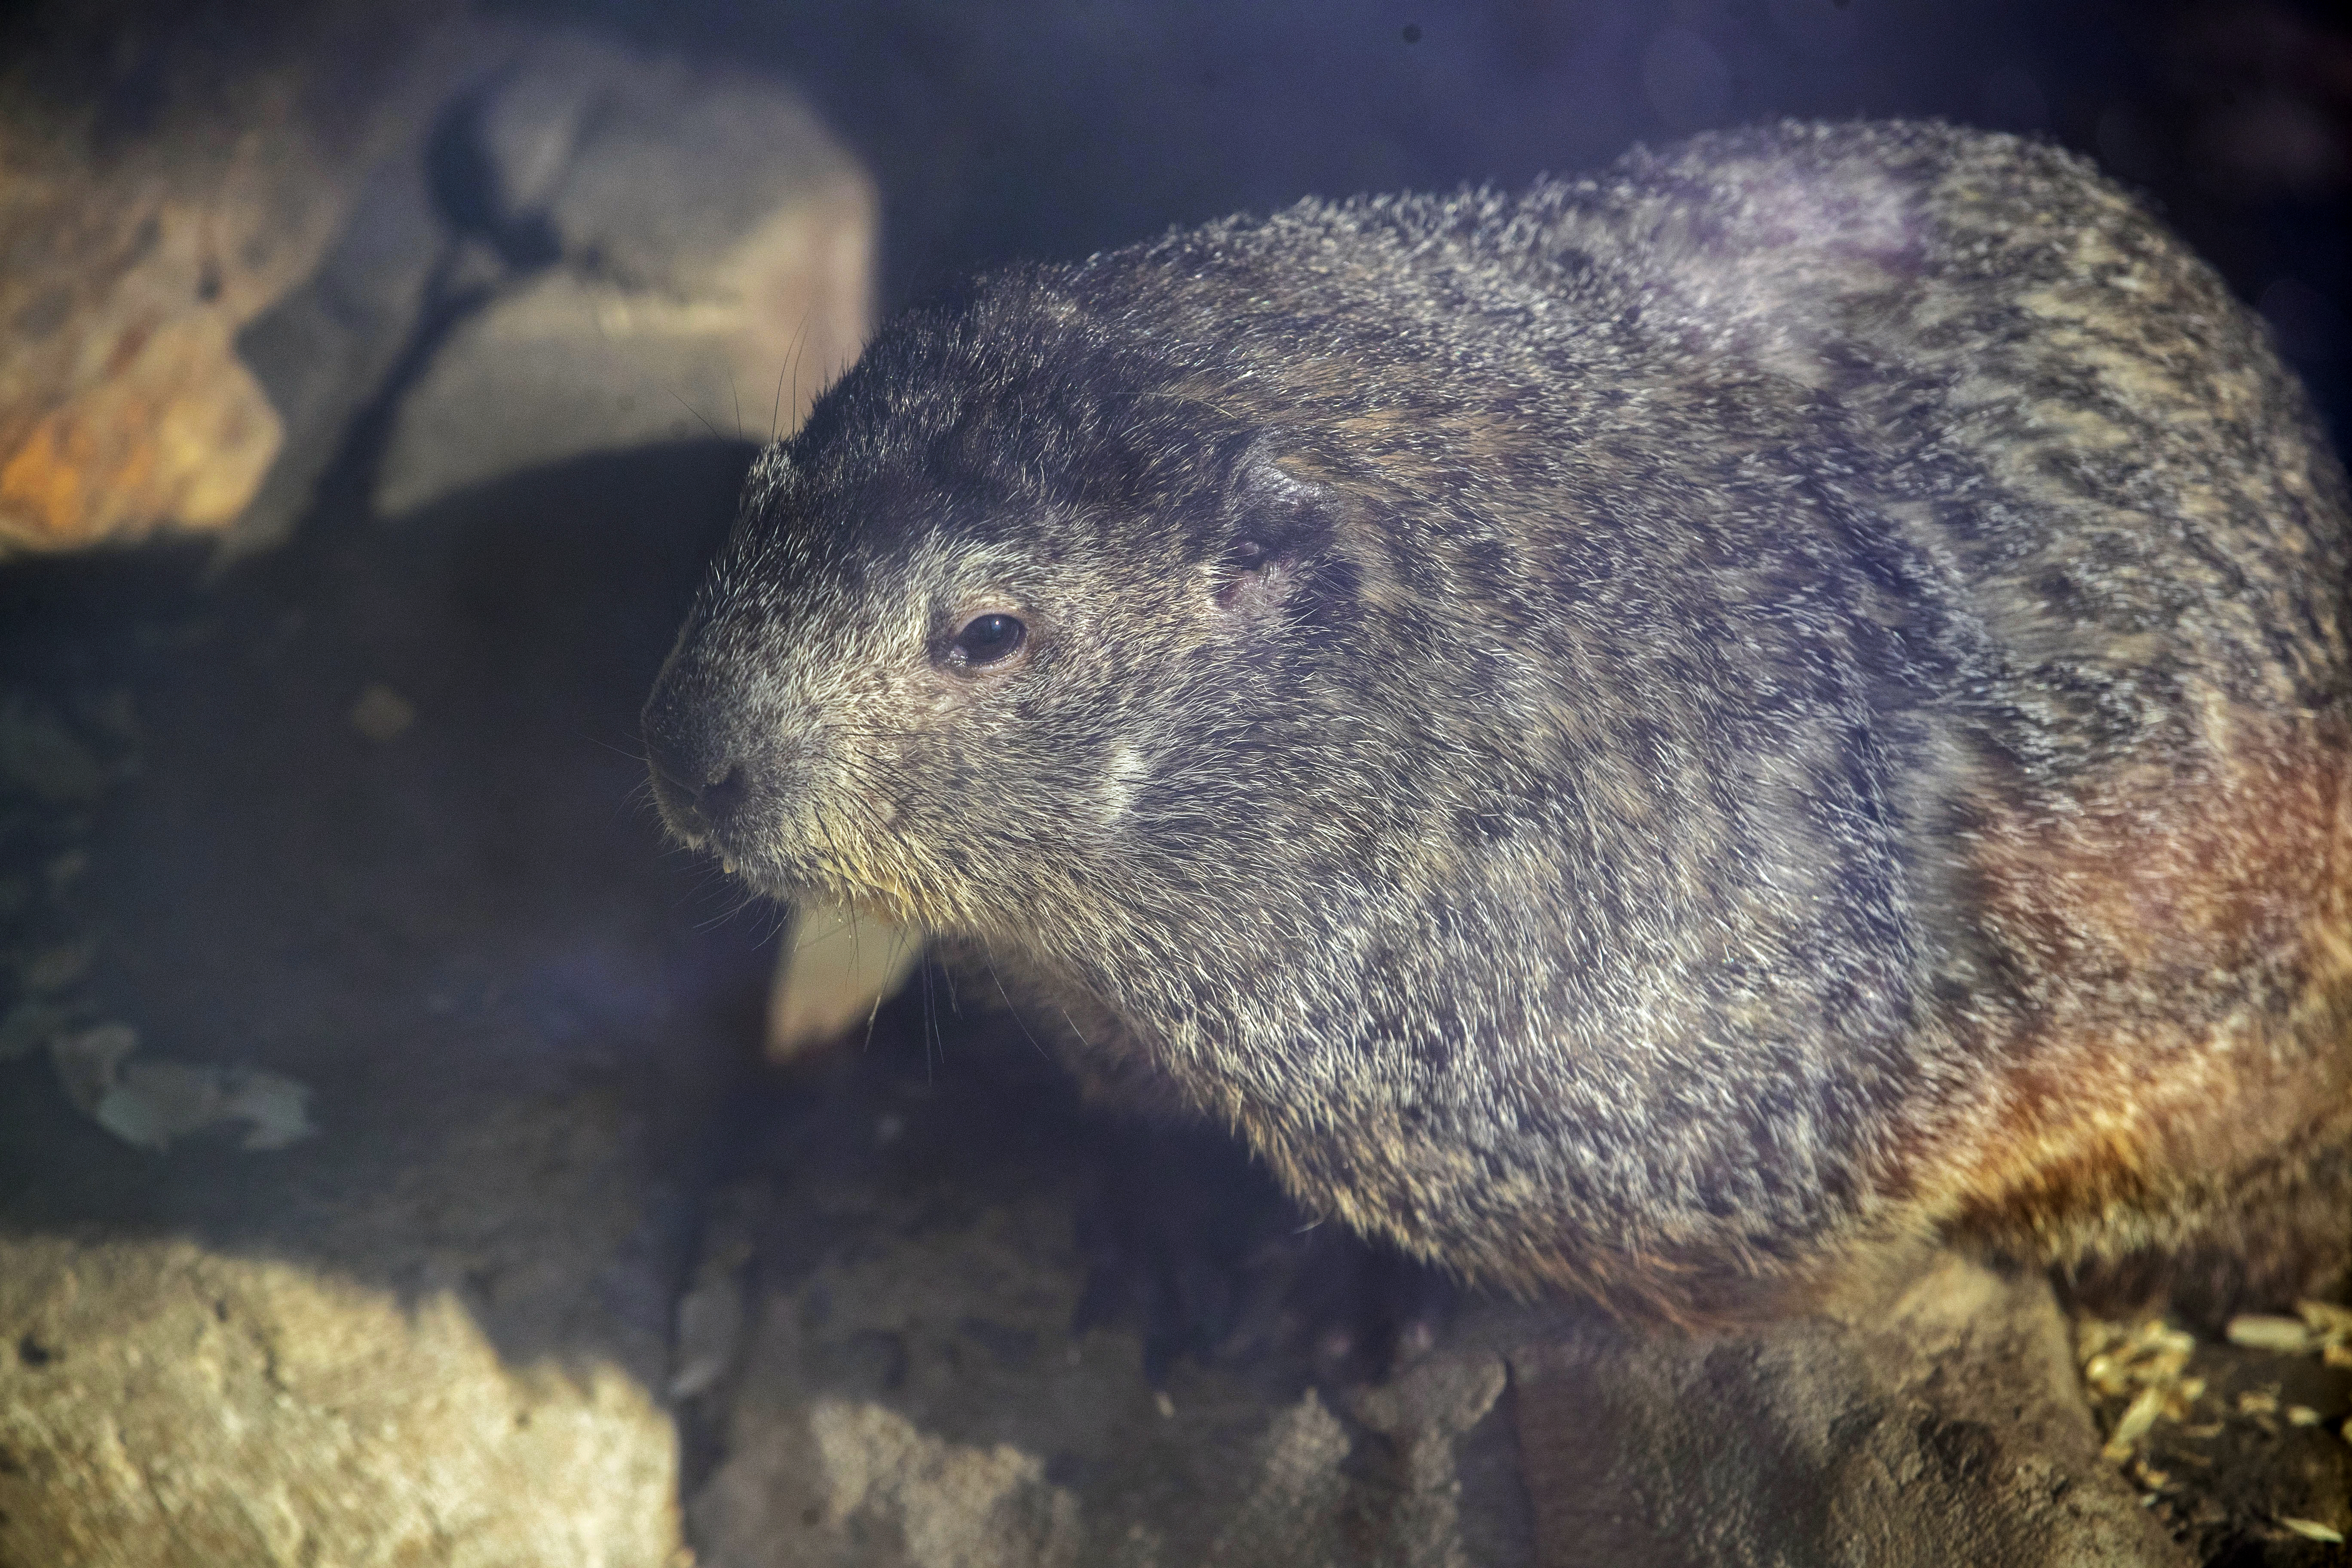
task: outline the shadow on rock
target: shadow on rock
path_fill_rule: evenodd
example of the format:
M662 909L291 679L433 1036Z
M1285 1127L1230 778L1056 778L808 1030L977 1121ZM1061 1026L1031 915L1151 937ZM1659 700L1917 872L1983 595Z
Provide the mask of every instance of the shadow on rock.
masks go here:
M667 1381L671 1307L695 1242L696 1198L712 1168L711 1110L749 1063L769 967L763 917L736 918L713 872L665 847L640 792L634 716L732 502L750 449L715 442L594 458L517 476L383 525L320 521L292 547L201 589L186 556L130 555L18 568L0 583L13 704L117 767L85 800L7 799L5 876L23 889L17 1004L67 1023L0 1072L0 1331L3 1545L36 1561L68 1519L126 1543L192 1528L223 1555L278 1549L269 1521L325 1546L467 1531L525 1561L580 1560L563 1545L600 1537L625 1561L662 1562L676 1544L675 1439L656 1394ZM113 1085L289 1083L296 1108L270 1138L133 1121L65 1069L92 1066L56 1043L111 1030ZM499 1492L528 1485L538 1509L508 1509ZM278 1516L236 1501L278 1496Z

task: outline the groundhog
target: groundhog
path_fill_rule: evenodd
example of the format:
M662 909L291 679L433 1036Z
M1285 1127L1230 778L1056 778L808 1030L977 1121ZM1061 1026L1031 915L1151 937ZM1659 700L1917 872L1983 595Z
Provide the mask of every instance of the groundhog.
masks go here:
M765 452L645 714L656 795L672 829L769 894L821 897L940 933L1119 1078L1145 1079L1235 1128L1302 1203L1491 1287L1585 1292L1624 1312L1695 1324L1803 1311L1870 1264L1931 1238L1972 1242L2093 1279L2165 1268L2231 1300L2301 1289L2343 1258L2352 1105L2352 742L2346 479L2260 321L2137 201L2063 151L2006 135L1901 122L1721 132L1529 191L1307 202L1067 264L998 271L890 323L789 440Z

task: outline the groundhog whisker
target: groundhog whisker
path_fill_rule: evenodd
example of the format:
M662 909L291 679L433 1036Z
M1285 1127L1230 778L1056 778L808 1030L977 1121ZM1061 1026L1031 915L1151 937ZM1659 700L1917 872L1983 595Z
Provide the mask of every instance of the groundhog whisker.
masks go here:
M982 938L982 944L983 961L992 983L1007 1012L1013 1020L1023 1035L1042 1058L1050 1058L1045 1047L1029 1029L1023 1010L1015 1005L1003 983L990 945Z
M723 439L712 423L697 409L688 403L675 388L656 378L663 390L684 410L689 413L698 422L701 423L714 440Z

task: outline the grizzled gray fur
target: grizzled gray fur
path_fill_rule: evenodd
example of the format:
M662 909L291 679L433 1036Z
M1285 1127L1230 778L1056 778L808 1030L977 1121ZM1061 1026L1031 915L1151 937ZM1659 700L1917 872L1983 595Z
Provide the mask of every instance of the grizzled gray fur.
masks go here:
M1958 1234L2086 1269L2183 1254L2230 1259L2246 1289L2294 1289L2352 1231L2337 1198L2352 1107L2352 774L2344 478L2257 320L2138 205L2073 157L2031 142L1915 123L1718 133L1530 192L1310 203L1066 265L1000 272L889 324L793 438L766 453L646 714L659 801L675 830L775 895L810 890L937 931L1068 1026L1105 1077L1148 1077L1240 1130L1303 1202L1488 1282L1570 1289L1685 1321L1793 1310L1909 1240Z

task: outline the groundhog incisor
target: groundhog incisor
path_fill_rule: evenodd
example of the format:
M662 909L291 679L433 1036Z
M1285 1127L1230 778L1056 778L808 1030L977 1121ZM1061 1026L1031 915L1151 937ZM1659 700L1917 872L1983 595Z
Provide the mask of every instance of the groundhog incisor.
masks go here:
M2352 740L2345 478L2259 321L2138 204L2077 159L2033 142L1919 123L1717 133L1530 192L1312 202L1067 264L997 272L889 324L790 440L764 454L646 713L657 795L671 827L768 892L816 895L933 931L1068 1026L1107 1074L1148 1077L1236 1128L1304 1204L1490 1285L1567 1289L1685 1322L1793 1311L1916 1238L1968 1238L2095 1277L2168 1266L2236 1298L2299 1289L2341 1253L2352 1087Z

